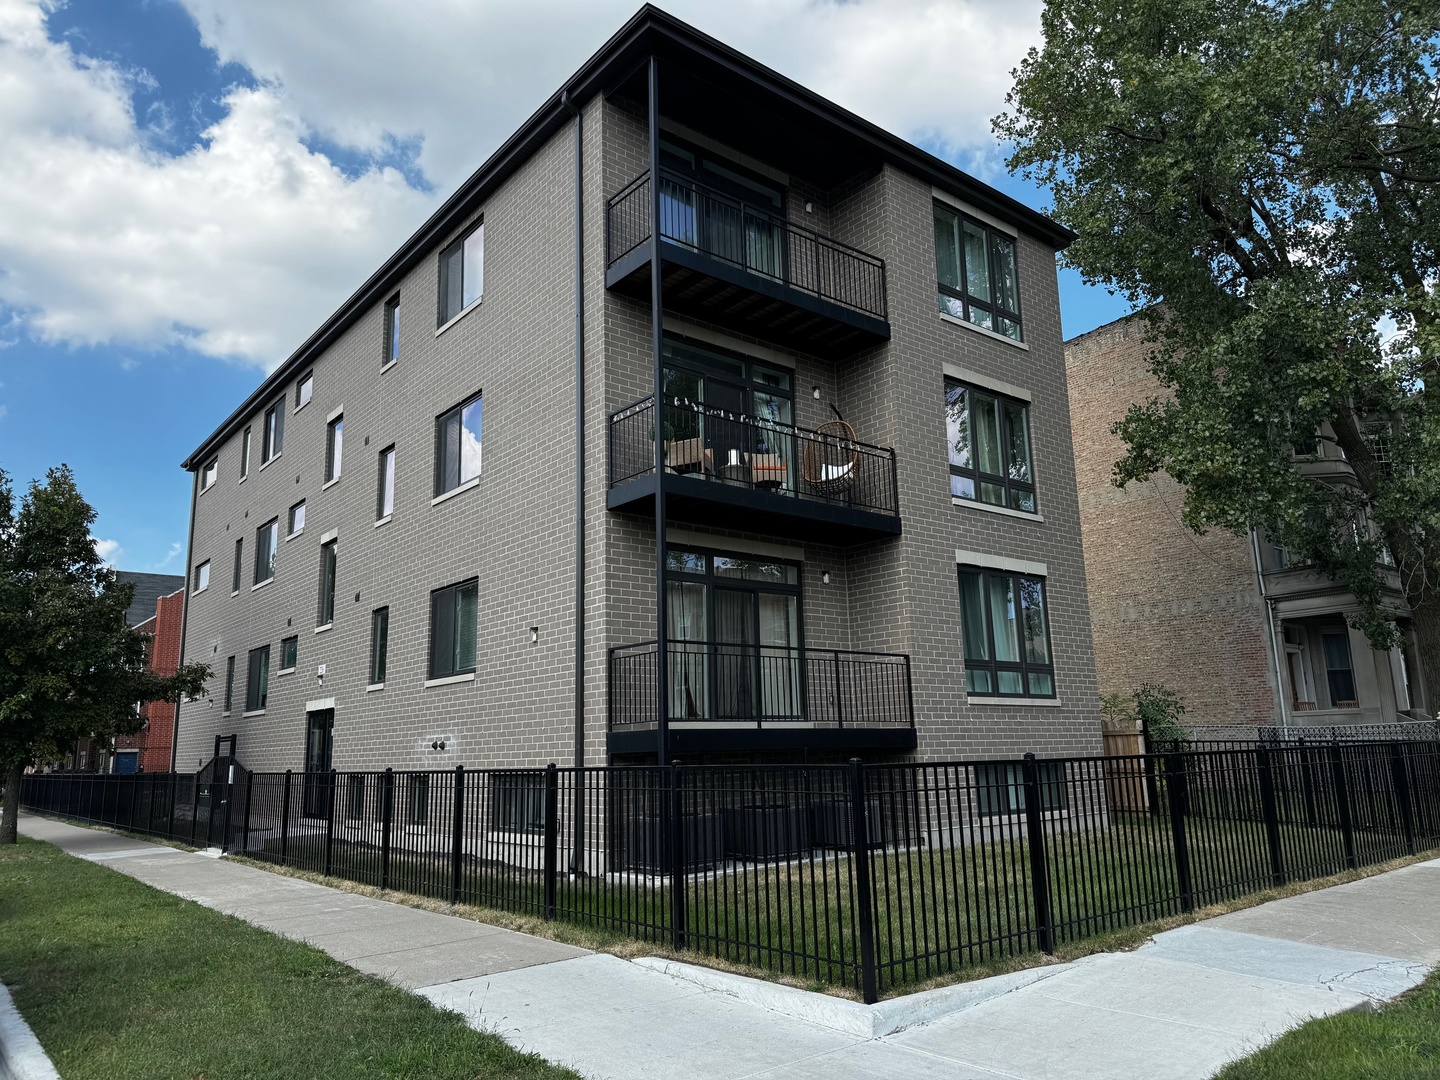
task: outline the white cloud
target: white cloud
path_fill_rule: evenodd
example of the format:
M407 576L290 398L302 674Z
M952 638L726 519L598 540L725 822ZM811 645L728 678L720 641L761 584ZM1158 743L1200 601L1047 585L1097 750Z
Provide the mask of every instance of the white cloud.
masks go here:
M122 552L119 542L113 539L92 538L97 556L108 565L113 566Z
M278 0L181 0L219 60L243 64L261 83L228 92L223 116L194 148L176 158L159 152L130 103L131 88L149 76L86 57L46 37L45 12L56 0L0 0L0 301L18 315L10 326L47 342L185 345L202 353L274 366L302 340L638 6L636 0L505 2L351 0L340 19L328 5ZM1010 70L1038 36L1039 0L734 0L724 5L683 0L670 8L679 16L890 130L942 146L953 156L983 170L994 150L988 120L1001 106ZM305 145L316 135L348 149L380 155L406 145L435 191L417 192L396 169L376 167L351 178Z
M175 560L179 558L183 550L183 544L178 541L172 544L165 557L151 567L152 572L157 572L162 571L174 564Z

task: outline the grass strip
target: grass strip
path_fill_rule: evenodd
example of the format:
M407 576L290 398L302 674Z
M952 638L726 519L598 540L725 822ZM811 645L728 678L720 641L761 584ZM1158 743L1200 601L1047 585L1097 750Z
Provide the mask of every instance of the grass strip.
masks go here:
M136 1078L211 1080L317 1077L455 1078L573 1078L575 1074L514 1050L497 1037L470 1030L459 1016L337 962L321 952L145 885L101 866L68 856L53 846L22 837L16 847L0 848L0 977L65 1080Z
M1354 1011L1314 1020L1291 1031L1259 1052L1229 1066L1216 1075L1215 1080L1350 1080L1362 1077L1389 1080L1423 1080L1440 1077L1440 971L1433 972L1422 985L1376 1011Z

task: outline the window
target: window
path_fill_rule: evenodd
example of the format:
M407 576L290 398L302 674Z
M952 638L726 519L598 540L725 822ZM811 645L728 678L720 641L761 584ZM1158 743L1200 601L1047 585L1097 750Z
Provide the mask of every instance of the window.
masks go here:
M384 310L384 330L385 338L382 364L387 365L398 360L400 353L400 334L401 326L400 319L399 296L397 295L386 303Z
M266 412L264 418L262 456L262 464L270 461L283 451L284 410L283 401L274 403Z
M983 817L1025 812L1027 808L1023 765L1010 763L975 765L975 780L979 812ZM1042 811L1065 810L1068 805L1068 795L1063 762L1036 762Z
M248 467L251 449L251 429L248 425L243 431L241 449L241 457L239 471L239 476L243 481L248 475Z
M377 496L377 520L389 517L393 513L395 480L395 448L393 445L381 451L379 457Z
M235 539L234 558L232 577L232 593L238 593L241 588L243 560L243 537Z
M292 536L302 531L305 525L306 511L306 503L304 499L290 507L288 518L288 535Z
M232 711L235 675L236 657L232 655L227 658L223 711L228 714Z
M194 570L192 591L196 593L203 591L208 588L209 582L211 565L210 560L206 560L196 566Z
M1031 459L1027 404L946 379L945 384L947 437L952 496L1030 513L1038 512Z
M266 645L250 651L248 658L248 666L246 712L265 710L268 696L269 657L270 648Z
M1017 341L1022 340L1016 266L1016 242L1013 237L937 202L934 207L934 221L938 284L938 302L940 311Z
M1055 696L1053 666L1049 638L1044 579L1009 572L960 567L959 580L967 690L970 694L1027 697L1051 697Z
M257 528L254 585L274 578L276 556L278 541L278 517Z
M342 465L343 431L343 416L337 416L327 424L326 455L325 482L329 483L340 478Z
M1358 703L1347 633L1326 633L1321 636L1331 708L1357 708Z
M292 671L297 667L298 657L298 636L292 636L281 640L280 646L280 671Z
M424 826L428 820L429 773L415 773L410 775L408 786L408 823L415 826Z
M372 686L385 683L388 645L388 607L382 607L372 612L372 636L370 656L369 682Z
M436 424L436 460L434 493L437 497L479 476L481 471L482 400L479 394L468 401L438 418Z
M350 774L347 779L346 815L348 820L358 821L363 818L364 812L366 777L359 774Z
M478 580L474 579L434 591L431 595L431 620L429 678L436 679L474 672L476 667Z
M307 372L296 384L296 411L308 404L313 396L313 385L314 381L313 372Z
M545 793L543 775L492 774L492 828L498 831L542 833L545 825L544 812Z
M329 625L333 622L336 582L337 558L337 540L331 540L321 546L320 584L317 626Z
M200 479L200 489L203 493L215 484L218 474L218 458L213 458L202 468Z
M439 279L439 309L438 324L442 325L457 316L481 298L483 290L484 229L483 222L472 231L445 250L441 255Z

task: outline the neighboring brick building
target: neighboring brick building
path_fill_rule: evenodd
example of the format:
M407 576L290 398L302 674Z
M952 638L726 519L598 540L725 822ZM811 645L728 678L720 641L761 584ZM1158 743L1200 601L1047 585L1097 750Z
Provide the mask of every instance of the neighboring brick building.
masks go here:
M1080 512L1100 692L1128 694L1144 682L1161 683L1179 692L1194 724L1349 724L1391 721L1409 708L1424 709L1424 691L1408 681L1418 670L1402 650L1376 654L1344 618L1357 607L1352 596L1306 567L1287 566L1284 552L1261 538L1214 530L1198 536L1180 522L1185 491L1165 474L1118 490L1111 481L1113 464L1124 454L1124 441L1110 430L1131 405L1157 396L1161 388L1148 367L1144 320L1132 315L1070 340L1065 345ZM1320 443L1321 460L1297 462L1297 467L1342 483L1348 468ZM1404 610L1396 580L1391 591L1398 612Z
M187 770L211 756L216 736L237 734L239 758L254 769L436 768L669 759L837 760L854 754L940 757L1095 752L1100 744L1054 260L1071 235L1038 213L648 6L590 60L183 463L195 474L185 657L213 665L212 698L181 706L177 764ZM659 112L653 115L647 75L657 65ZM658 194L648 182L652 154L664 172ZM661 243L652 242L652 199L659 201ZM650 281L658 263L661 299L652 307Z
M142 731L134 735L117 737L111 767L112 772L168 772L171 767L174 725L176 706L172 701L153 701L141 706L145 723ZM166 677L173 675L179 666L185 598L183 578L178 578L182 586L170 595L158 597L154 602L154 614L135 628L152 636L146 665L157 674Z

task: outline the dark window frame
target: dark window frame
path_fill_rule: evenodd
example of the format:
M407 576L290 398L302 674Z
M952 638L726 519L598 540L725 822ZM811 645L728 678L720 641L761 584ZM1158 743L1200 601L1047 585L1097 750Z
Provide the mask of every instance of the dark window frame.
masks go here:
M543 834L545 827L545 776L541 771L491 773L491 827L493 831L526 834Z
M284 434L284 420L286 409L286 398L283 397L271 405L264 413L262 431L262 466L273 460L283 452Z
M269 659L270 645L266 645L250 650L247 661L246 712L265 711L268 701ZM256 679L257 668L262 674Z
M1023 764L1015 762L993 762L973 765L977 813L983 818L1023 815L1027 809L1026 792L1024 784ZM1042 813L1057 813L1069 810L1068 787L1064 761L1036 761Z
M233 703L233 696L235 678L236 656L232 655L227 658L226 676L223 707L223 713L228 714L232 711Z
M346 819L350 821L358 821L363 820L367 779L365 774L352 773L347 778L346 805Z
M292 635L280 640L280 666L277 672L294 671L298 664L298 635ZM291 653L288 657L286 652Z
M343 474L343 430L344 416L343 412L327 420L326 428L324 483L328 484L340 479Z
M482 218L442 250L439 257L437 312L437 327L442 327L483 301L485 250L485 220ZM464 247L477 232L480 236L480 291L470 303L464 303L465 286ZM455 288L451 287L452 267L457 253L461 280ZM453 299L455 307L450 306Z
M248 424L244 429L242 434L239 479L243 480L248 477L252 435L252 427Z
M959 224L960 237L956 257L962 287L958 288L939 281L940 250L936 249L937 303L941 312L1011 341L1024 342L1024 322L1021 310L1021 273L1018 237L939 199L933 201L934 214L944 213L953 216ZM989 277L991 297L987 300L970 292L969 275L965 257L964 228L966 224L983 231L985 237L986 267ZM1001 279L1000 257L997 251L996 238L1001 238L1011 246L1014 265L1015 306L1013 310L1001 307L998 298L997 284ZM1006 334L998 326L997 319L1007 319L1015 325L1017 337ZM946 297L961 303L963 314L958 316L945 308ZM990 315L992 325L987 327L972 315L976 309Z
M1050 616L1051 608L1047 578L1037 575L1008 570L962 564L957 566L957 595L962 608L962 639L964 618L964 589L962 577L967 574L979 575L988 659L974 659L965 655L966 651L962 640L962 659L967 674L966 683L968 695L983 697L1001 697L1016 700L1054 700L1059 696ZM1050 662L1043 664L1030 661L1026 655L1023 627L1023 610L1016 611L1017 661L1002 661L997 659L989 579L998 577L1009 578L1018 605L1022 581L1038 582L1044 619L1046 653ZM1023 690L1018 694L1000 690L1000 672L1018 672ZM973 670L989 672L990 689L970 690L970 674ZM1031 674L1049 677L1051 690L1047 693L1030 692Z
M429 656L427 666L427 679L435 680L475 673L477 669L478 641L478 576L433 590L430 597L430 613ZM475 640L469 666L462 666L456 663L456 629L460 624L460 597L464 590L473 590L475 595ZM439 664L441 645L448 645L445 665ZM442 633L447 625L443 618L448 618L448 641ZM441 605L451 604L448 614Z
M1032 403L1027 401L945 375L944 380L944 406L947 422L947 462L951 476L970 480L974 495L966 495L957 491L952 479L951 496L982 506L998 506L1020 513L1039 515L1040 509L1037 486L1033 431ZM1003 475L981 471L975 437L973 397L977 393L999 401L999 445L1006 471ZM964 391L966 398L967 425L970 433L970 466L956 465L950 458L948 419L952 391ZM1025 442L1030 478L1029 482L1011 477L1012 463L1009 459L1009 451L1012 444L1011 422L1005 408L1006 404L1018 407L1025 416ZM1000 487L1004 493L1004 503L994 503L981 498L982 484ZM1028 494L1031 510L1018 505Z
M192 574L192 595L204 591L209 587L211 572L211 559L206 559L195 565ZM204 584L200 583L203 570Z
M377 521L390 517L394 510L393 504L396 481L395 471L396 467L396 445L392 443L378 452L376 519ZM387 457L389 462L391 506L387 509L385 505L386 485L386 467Z
M400 352L399 336L402 328L400 313L400 294L396 293L384 306L382 357L382 368L398 361Z
M370 655L369 666L369 686L381 685L385 682L388 659L388 639L389 605L372 610Z
M410 826L419 827L428 824L428 812L430 800L430 774L423 772L409 773L407 788L407 821Z
M210 459L200 470L200 492L205 493L218 482L218 456Z
M232 595L238 594L241 588L243 576L244 548L244 539L243 535L236 538L234 553L234 563L232 577Z
M279 539L278 515L256 529L256 544L254 578L252 585L257 585L275 578ZM261 538L268 530L271 538L269 546L271 555L266 568L268 572L262 578L262 555L266 548Z
M317 610L317 627L333 625L338 572L338 538L332 538L321 545L320 554L320 577Z
M310 369L296 381L295 411L297 412L313 400L314 388L314 370ZM309 388L309 396L302 396L307 384Z
M459 404L436 417L434 457L433 496L437 498L480 478L483 474L483 428L484 418L483 391L478 391ZM482 449L482 464L473 477L462 478L463 452L461 448L461 435L465 410L478 403L481 409L479 441ZM453 417L455 424L455 440L453 448L450 443L448 425ZM455 456L452 464L446 454L452 450Z
M287 537L296 535L304 530L304 521L302 520L297 528L295 523L296 511L302 511L302 517L307 508L306 505L307 499L302 499L291 505L287 513Z

